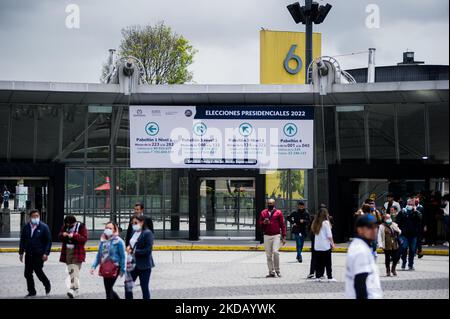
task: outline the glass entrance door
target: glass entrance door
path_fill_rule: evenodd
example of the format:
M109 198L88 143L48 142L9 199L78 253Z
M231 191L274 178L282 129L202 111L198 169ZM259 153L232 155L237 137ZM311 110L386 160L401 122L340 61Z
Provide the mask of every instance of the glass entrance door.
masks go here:
M200 237L249 237L254 238L256 221L255 190L255 178L249 177L235 177L231 178L225 177L201 177L199 195L200 233Z
M20 231L23 226L28 220L28 214L31 209L38 209L41 213L41 219L47 223L48 191L48 179L44 178L22 177L0 177L1 192L0 193L0 237L7 238L18 238L20 235Z

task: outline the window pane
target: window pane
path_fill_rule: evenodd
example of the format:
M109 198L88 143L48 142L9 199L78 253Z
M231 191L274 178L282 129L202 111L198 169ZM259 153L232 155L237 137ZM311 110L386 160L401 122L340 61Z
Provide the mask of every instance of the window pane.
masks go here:
M350 108L337 107L339 126L339 134L341 157L342 160L351 159L365 159L365 149L364 126L364 113L363 108L354 111Z
M12 119L11 158L16 160L25 159L33 159L34 129L34 117L35 107L31 106L24 106L14 106L13 109Z
M370 157L373 159L396 159L395 144L395 131L394 122L395 120L394 105L372 105L367 107L369 114L369 127L370 149Z
M37 143L37 152L36 156L37 160L50 160L54 158L58 153L59 147L59 134L60 120L59 115L62 109L61 107L57 106L38 106L37 109L37 122L38 128L37 132L38 136Z
M8 125L9 119L9 108L10 107L2 105L4 106L0 106L0 130L3 134L0 134L0 159L6 159L7 149L8 131L9 123Z
M425 147L425 124L424 105L420 104L408 104L406 105L400 105L398 109L398 131L399 137L400 159L420 159L426 154Z
M428 106L429 114L430 142L430 155L431 159L433 159L447 163L448 163L449 159L449 108L448 104L441 103L439 104L431 104Z

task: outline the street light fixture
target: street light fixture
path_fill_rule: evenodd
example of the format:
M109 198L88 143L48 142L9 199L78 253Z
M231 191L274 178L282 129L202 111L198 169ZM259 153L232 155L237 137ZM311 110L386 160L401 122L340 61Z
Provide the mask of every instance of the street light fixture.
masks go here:
M323 22L332 8L332 5L328 4L324 6L310 0L305 0L305 6L302 6L297 2L287 6L287 8L290 13L296 24L303 23L306 27L306 46L305 50L306 62L306 68L308 68L312 61L313 35L313 24L319 24ZM307 77L307 72L305 72L305 76Z

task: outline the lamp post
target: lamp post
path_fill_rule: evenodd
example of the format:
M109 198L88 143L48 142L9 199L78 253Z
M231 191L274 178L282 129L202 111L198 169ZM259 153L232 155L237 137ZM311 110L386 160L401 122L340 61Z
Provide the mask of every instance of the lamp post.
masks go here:
M333 5L327 4L324 6L317 3L311 0L305 0L305 6L300 6L299 2L286 6L289 11L296 24L301 23L305 25L306 31L306 44L305 48L306 66L307 69L312 62L313 56L313 24L319 24L323 22L331 9ZM305 76L305 82L307 79L307 70L306 68Z

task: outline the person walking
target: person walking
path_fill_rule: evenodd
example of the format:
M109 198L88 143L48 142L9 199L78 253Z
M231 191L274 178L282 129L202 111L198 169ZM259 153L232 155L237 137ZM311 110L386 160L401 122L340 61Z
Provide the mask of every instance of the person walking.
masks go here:
M332 233L328 210L327 208L321 208L314 219L311 228L312 232L315 237L314 242L314 248L316 256L316 277L318 281L324 281L331 282L336 281L332 275L332 250L335 246ZM323 278L326 268L327 279Z
M116 281L119 276L123 276L126 270L126 260L125 243L119 236L119 229L116 223L112 222L108 222L105 226L105 228L100 240L96 257L92 265L90 272L92 276L99 265L99 275L103 277L106 296L106 299L120 299L120 298L113 288Z
M133 235L130 240L129 246L127 246L127 252L132 258L134 265L127 270L127 275L125 283L125 295L126 299L133 299L133 288L135 280L139 277L140 284L142 292L143 299L150 299L150 292L149 285L152 268L155 266L152 254L154 235L149 229L146 229L145 220L144 216L136 216L132 218Z
M267 208L262 211L259 218L259 224L262 229L264 236L264 245L266 254L269 273L266 277L268 278L281 277L279 255L279 250L281 242L284 246L286 242L286 226L282 212L279 209L275 208L275 200L270 198L267 202Z
M389 214L391 209L391 207L396 207L397 211L401 211L401 207L399 203L395 201L395 197L393 193L388 193L386 196L386 201L383 206L382 212L385 214Z
M371 243L376 239L377 233L377 222L375 217L370 214L364 214L357 218L355 225L355 237L350 244L348 250L346 259L345 282L345 296L349 299L381 299L383 296L378 269L373 255Z
M293 212L288 216L288 220L292 226L291 230L295 237L296 242L297 260L299 263L303 263L302 253L304 242L307 236L307 231L309 226L310 220L310 216L305 206L305 201L299 201L297 210Z
M128 247L130 242L131 236L132 238L133 232L132 221L134 216L144 216L146 229L148 229L154 233L154 227L152 219L149 217L144 215L144 206L143 204L138 202L134 206L134 213L132 217L130 219L126 234L125 241L126 246Z
M88 239L88 233L86 225L76 220L75 216L69 215L64 218L64 224L60 230L59 237L62 243L62 247L60 257L60 262L65 263L70 277L70 285L67 294L69 298L74 298L79 295L79 276L82 263L85 262L86 255L85 248L85 244Z
M29 214L30 218L30 222L25 225L22 229L20 237L19 258L22 263L25 258L25 268L24 275L26 279L28 293L25 297L31 297L36 296L37 293L35 287L33 271L44 286L46 295L49 295L51 290L51 284L43 270L44 264L48 259L51 250L52 240L50 230L48 226L44 222L40 221L40 212L36 209L32 209Z
M414 199L408 199L406 208L401 211L397 216L396 221L399 227L403 231L399 238L400 244L400 255L402 260L402 264L401 269L404 270L406 269L407 259L408 256L408 266L409 270L414 270L414 259L416 251L417 242L421 229L421 214L416 208Z
M385 260L386 274L388 277L392 275L397 277L396 267L400 258L399 251L398 237L401 233L401 231L397 224L393 221L390 214L385 214L383 223L379 226L378 235L378 247L383 249L385 256ZM392 268L391 265L391 260L392 262Z
M3 198L3 206L5 209L9 208L9 199L11 195L11 194L6 186L4 187Z
M444 244L445 246L449 246L449 195L448 193L443 196L443 202L442 207L443 205L444 218L445 236L445 240Z

